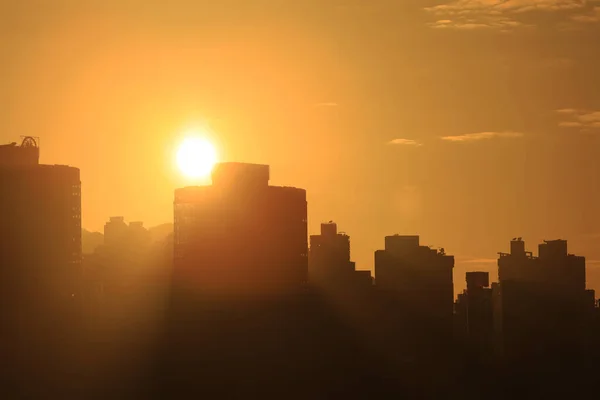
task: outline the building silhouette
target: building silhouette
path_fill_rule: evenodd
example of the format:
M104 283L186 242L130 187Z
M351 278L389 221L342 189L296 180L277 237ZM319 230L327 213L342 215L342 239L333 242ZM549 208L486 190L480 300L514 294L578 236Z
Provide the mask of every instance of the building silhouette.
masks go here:
M455 311L459 327L459 332L467 343L467 347L470 355L481 361L489 361L493 355L494 333L492 293L489 280L489 273L480 271L466 272L466 289L457 296L457 300L455 306Z
M401 327L402 332L407 341L406 346L420 354L434 354L451 347L453 335L453 277L454 257L445 254L443 250L438 250L419 245L419 236L407 236L396 235L385 237L385 250L376 250L375 255L375 282L378 294L387 302L387 313L395 313L397 320L396 324Z
M81 315L81 192L80 171L76 168L59 165L39 165L39 148L35 138L25 137L20 145L14 144L0 146L0 341L3 347L2 354L3 376L10 385L3 385L3 392L8 393L14 388L27 388L28 393L34 393L38 384L44 381L56 384L68 374L68 370L75 365L71 357L77 345L77 336L74 329L79 324Z
M163 361L159 375L167 393L194 393L208 397L237 397L241 394L254 398L310 398L320 394L346 393L373 381L365 379L372 376L375 363L365 349L367 344L348 325L357 319L350 320L308 284L308 248L306 192L302 189L268 186L269 166L225 162L214 167L212 186L181 188L175 194L174 269Z
M0 219L0 270L2 285L1 295L10 304L16 301L20 306L33 305L48 308L71 303L79 293L79 281L81 270L81 187L79 169L67 166L39 164L39 150L35 138L25 137L20 146L15 144L0 146L0 207L2 215Z
M21 145L19 145L15 142L4 145L0 145L0 167L6 167L10 168L21 167L28 167L37 166L39 163L39 149L38 142L39 138L29 137L23 137Z
M174 287L189 293L221 296L256 295L294 292L306 284L308 279L307 206L305 190L291 187L269 186L269 166L265 165L238 163L222 163L215 166L212 176L212 185L182 188L175 191L174 262Z
M530 252L525 251L525 242L520 238L511 240L510 253L499 253L498 266L499 284L493 287L495 331L497 335L496 345L499 355L508 360L530 361L534 359L570 357L581 356L586 332L586 311L587 299L584 257L567 254L567 240L546 241L539 245L537 258Z
M318 235L310 235L309 264L309 274L311 282L317 286L323 288L344 288L358 290L370 289L373 283L370 271L357 271L355 267L355 263L350 260L350 237L345 233L337 231L337 224L331 221L330 222L321 224L321 233Z
M93 253L84 256L84 273L88 300L93 304L103 303L106 308L108 302L113 302L118 309L118 304L123 302L125 298L135 292L140 284L140 276L148 263L151 240L150 232L143 226L143 222L138 221L127 223L122 215L108 219L104 226L103 244L97 247Z
M569 254L566 240L543 241L535 257L518 237L510 242L510 253L498 253L498 281L490 285L488 272L466 272L466 288L453 303L453 256L421 244L419 236L386 236L384 249L375 252L375 281L369 271L358 271L351 259L350 238L332 222L321 224L320 234L311 235L308 249L306 191L297 188L269 186L269 166L243 163L218 163L212 175L212 185L177 189L174 200L174 231L161 242L152 243L151 234L141 222L126 222L124 217L111 217L104 226L104 243L81 262L81 184L78 168L40 164L37 139L26 137L21 144L0 145L0 341L4 368L2 376L9 398L43 397L54 388L83 388L75 398L86 398L107 386L107 377L112 377L114 397L129 397L123 389L171 398L196 397L373 398L411 397L434 398L451 393L455 397L481 398L483 393L520 393L521 388L579 388L594 382L600 350L600 313L593 290L586 289L585 258ZM113 371L115 364L127 366Z
M127 241L129 234L129 227L125 220L121 215L116 217L110 217L109 221L105 223L104 228L104 246L115 247L123 246L123 243Z

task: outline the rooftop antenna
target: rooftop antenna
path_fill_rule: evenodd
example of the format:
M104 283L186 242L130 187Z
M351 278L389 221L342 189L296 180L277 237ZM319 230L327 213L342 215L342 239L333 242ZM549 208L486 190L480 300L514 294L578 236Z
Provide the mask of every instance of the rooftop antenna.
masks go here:
M31 147L38 148L39 146L39 137L27 136L21 136L22 141L21 146L22 147L30 148Z

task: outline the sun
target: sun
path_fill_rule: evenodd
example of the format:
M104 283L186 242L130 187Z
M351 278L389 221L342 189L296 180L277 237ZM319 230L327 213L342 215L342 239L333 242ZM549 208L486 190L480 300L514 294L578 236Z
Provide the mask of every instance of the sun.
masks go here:
M189 178L199 178L208 176L211 172L218 159L217 152L214 146L206 139L198 137L188 137L182 141L177 151L176 160L178 167L182 174Z

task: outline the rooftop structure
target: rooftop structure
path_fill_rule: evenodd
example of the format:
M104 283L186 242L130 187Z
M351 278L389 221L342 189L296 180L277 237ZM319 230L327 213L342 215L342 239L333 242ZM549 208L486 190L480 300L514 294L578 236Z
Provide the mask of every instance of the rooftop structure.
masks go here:
M15 167L34 166L39 164L39 148L38 143L40 139L28 136L22 138L22 142L19 146L16 142L4 145L0 145L0 167Z

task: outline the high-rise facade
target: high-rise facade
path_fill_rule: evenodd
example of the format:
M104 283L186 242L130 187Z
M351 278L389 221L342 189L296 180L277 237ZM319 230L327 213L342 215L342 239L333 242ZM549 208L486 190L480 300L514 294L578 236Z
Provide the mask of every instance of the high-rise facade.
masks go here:
M455 308L456 317L459 324L461 324L459 331L467 342L471 354L481 360L488 359L493 354L494 332L492 296L492 292L489 281L489 273L481 271L466 272L466 289L458 296Z
M84 264L87 289L90 300L97 301L101 299L105 301L122 302L127 295L133 293L146 264L151 242L151 233L143 226L143 222L138 221L127 224L124 217L118 216L109 219L104 226L103 244L97 247L93 254L85 255Z
M584 257L568 254L566 240L545 241L539 245L538 257L533 256L531 252L526 252L524 242L519 238L511 241L511 253L499 253L498 265L499 283L494 301L500 304L495 305L495 329L499 334L497 345L506 358L526 359L554 355L558 352L576 353L581 350L576 348L583 343L587 299Z
M388 310L396 315L399 332L410 339L408 346L423 353L434 353L440 349L447 349L453 336L453 308L454 304L453 287L453 278L454 256L445 255L445 251L419 245L419 236L409 236L395 235L385 237L385 249L375 251L375 285L381 297L387 299Z
M15 144L0 146L0 214L0 277L1 293L6 305L12 304L22 311L31 304L49 311L54 307L61 307L77 300L79 293L81 266L81 190L80 173L77 168L59 165L39 165L39 149L34 138L26 137L20 146Z
M442 251L419 245L419 236L409 236L395 235L385 237L385 250L379 250L375 252L375 277L377 287L381 290L397 293L416 309L421 308L420 312L425 314L438 315L446 320L452 321L453 305L453 277L454 257L447 255Z
M269 186L269 166L243 163L222 163L215 166L212 176L213 184L209 186L187 187L175 191L174 264L174 290L188 293L231 297L236 295L286 293L300 288L307 283L308 275L307 216L306 191L298 188Z
M356 271L355 267L355 263L351 261L350 252L350 237L345 233L337 231L337 224L331 221L330 222L321 224L321 233L318 235L310 235L309 264L309 273L311 282L316 285L322 287L330 287L354 289L363 288L368 288L372 286L372 280L370 271Z

